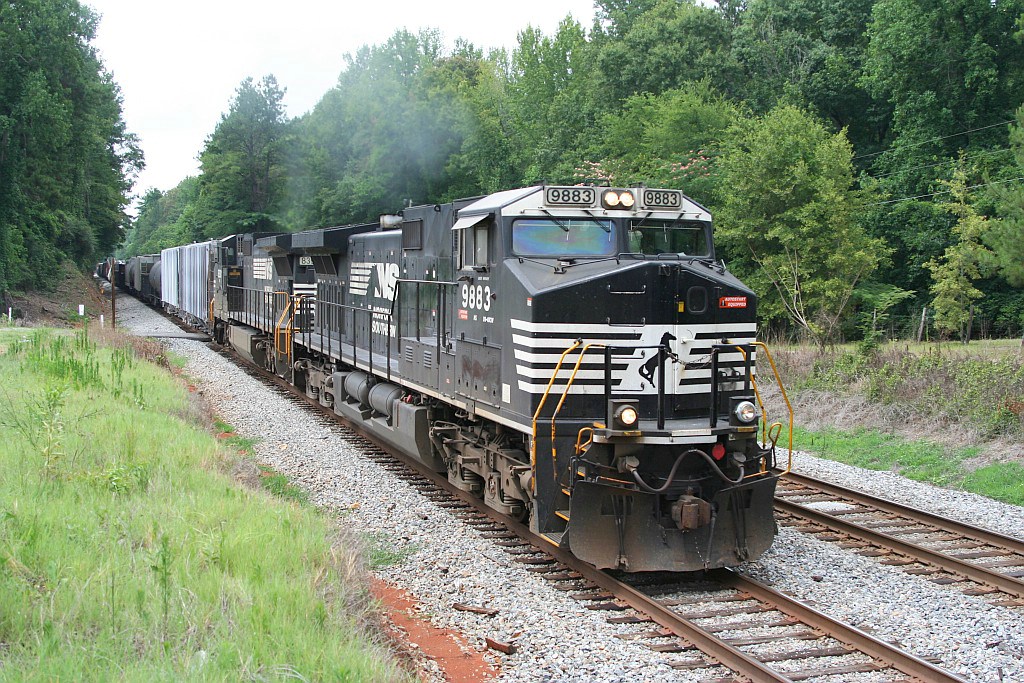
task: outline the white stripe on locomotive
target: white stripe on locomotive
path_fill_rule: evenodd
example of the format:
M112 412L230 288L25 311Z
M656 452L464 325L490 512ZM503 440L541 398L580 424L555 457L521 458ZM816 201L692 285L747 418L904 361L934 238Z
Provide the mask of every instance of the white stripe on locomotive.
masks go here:
M583 324L535 323L514 319L509 322L513 328L530 334L512 334L519 389L529 393L543 393L561 355L578 339L584 344L567 355L551 389L555 393L563 393L583 347L588 343L615 346L657 347L667 335L670 349L679 356L679 362L668 359L665 366L665 380L668 394L684 395L710 392L712 346L724 337L733 343L741 344L753 341L756 334L756 323L739 323L688 325L613 326L606 324ZM653 394L657 392L657 364L650 365L656 354L655 348L633 350L629 355L615 355L612 359L613 388L616 393ZM604 353L600 345L589 349L582 360L570 393L599 394L604 392ZM745 361L741 352L729 350L719 354L720 368L731 368L736 374L731 381L744 381ZM756 354L752 354L751 361L756 362Z

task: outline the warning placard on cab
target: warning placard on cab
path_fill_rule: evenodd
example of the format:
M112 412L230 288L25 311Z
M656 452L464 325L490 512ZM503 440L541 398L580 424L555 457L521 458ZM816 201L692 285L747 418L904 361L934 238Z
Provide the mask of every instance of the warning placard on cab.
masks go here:
M720 297L719 303L719 307L723 309L738 308L747 308L747 296L726 296L724 297Z

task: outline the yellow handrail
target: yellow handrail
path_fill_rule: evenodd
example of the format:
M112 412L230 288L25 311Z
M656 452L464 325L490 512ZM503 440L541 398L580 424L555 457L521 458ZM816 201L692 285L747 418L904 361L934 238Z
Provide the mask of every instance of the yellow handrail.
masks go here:
M288 316L292 308L292 297L286 292L274 292L275 296L279 294L283 295L287 297L287 303L282 312L275 326L274 333L274 347L276 355L281 355L280 335L285 317ZM291 355L291 345L290 340L286 352L289 362ZM289 328L291 324L289 320Z
M752 388L753 388L758 405L761 407L762 415L762 427L766 429L765 425L767 424L768 416L767 411L758 388L755 374L751 373L750 379ZM745 362L748 356L742 347L737 345L734 348L739 351Z
M561 355L543 393L542 398L533 416L530 452L531 467L536 471L536 444L539 416L567 356L582 345L582 341L577 339ZM551 449L553 463L557 462L556 441L556 418L562 408L581 365L584 356L591 347L605 347L605 344L591 343L585 345L579 355L560 399L551 418ZM753 346L761 347L768 359L788 410L789 416L789 452L786 473L792 470L793 433L794 419L793 409L771 354L764 342L753 342ZM766 441L770 439L774 447L781 433L782 423L777 422L768 427L766 418L762 424L764 430L762 438ZM756 377L751 373L751 384L765 419L767 412L756 381ZM580 441L585 430L593 428L585 427L577 434L576 451L578 455L581 451ZM763 463L761 470L746 477L763 475L767 470ZM741 346L735 346L745 359L747 354ZM535 487L535 477L530 484Z
M530 451L530 458L532 471L536 472L536 452L537 424L540 413L545 403L566 356L579 346L583 342L577 338L561 355L542 396L541 400L533 416L532 423L532 429ZM536 477L531 477L531 489L535 491L536 481Z
M557 463L556 442L556 418L562 408L576 377L583 359L588 350L592 347L598 347L603 348L607 345L598 343L588 343L582 349L577 360L560 399L551 417L551 436L552 440L551 447L553 463Z
M794 412L778 371L771 354L767 346L764 342L753 342L754 346L761 347L764 351L768 359L772 369L789 414L788 460L786 469L784 473L788 473L792 470L793 452L793 442ZM781 432L781 425L772 443L774 444ZM770 428L767 433L770 435Z
M579 430L575 447L575 454L579 455L585 451L591 445L593 437L594 427L592 426L585 426ZM581 443L583 438L583 433L589 433L589 437L585 442Z
M293 296L294 308L289 323L289 327L287 331L289 344L289 348L290 348L293 333L301 331L291 323L294 322L296 314L301 313L303 309L303 302L308 299L314 299L314 295L302 294L297 296Z

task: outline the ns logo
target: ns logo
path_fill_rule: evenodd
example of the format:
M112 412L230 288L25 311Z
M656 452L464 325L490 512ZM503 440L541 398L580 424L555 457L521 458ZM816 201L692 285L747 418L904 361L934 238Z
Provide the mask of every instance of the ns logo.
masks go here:
M352 262L350 270L350 292L355 295L366 296L369 292L371 281L374 285L373 290L373 297L393 301L396 294L397 282L400 276L399 265L395 263L379 262Z

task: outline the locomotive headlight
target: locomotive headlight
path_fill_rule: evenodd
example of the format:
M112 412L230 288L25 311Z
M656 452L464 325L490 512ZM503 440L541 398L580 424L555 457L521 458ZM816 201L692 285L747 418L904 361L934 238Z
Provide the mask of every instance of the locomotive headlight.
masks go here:
M610 399L608 403L607 415L609 428L613 430L628 432L636 429L639 421L639 411L636 399Z
M607 190L602 196L602 203L605 208L612 209L617 208L628 209L634 206L635 202L635 198L631 191L625 190Z
M754 422L758 416L756 406L750 400L745 400L737 403L734 408L734 415L739 422L746 424Z
M634 406L629 405L619 407L615 416L616 420L623 425L628 427L634 425L638 419L638 414Z

